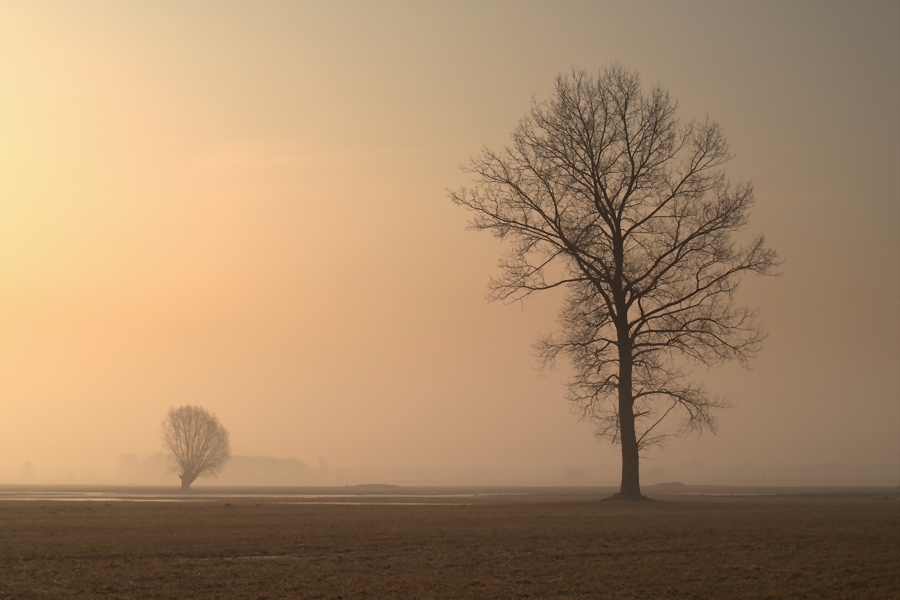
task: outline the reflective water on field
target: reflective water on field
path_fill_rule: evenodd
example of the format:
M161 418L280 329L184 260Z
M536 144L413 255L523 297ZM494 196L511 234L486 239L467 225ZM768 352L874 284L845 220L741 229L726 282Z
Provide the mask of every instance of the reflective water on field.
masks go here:
M401 488L397 486L359 486L307 488L197 488L185 493L176 488L146 487L20 486L0 486L0 501L68 501L91 502L196 502L263 501L284 504L389 505L465 505L500 497L544 496L549 495L594 495L614 493L613 489L597 488L453 488L445 487L423 488Z
M0 501L148 502L261 502L285 504L382 505L464 505L503 501L527 501L531 498L546 498L556 496L582 496L586 499L597 499L612 495L619 490L610 486L554 487L410 487L370 485L335 487L229 487L198 486L185 494L175 487L109 486L38 486L0 485ZM712 497L866 493L886 490L881 488L819 487L753 487L678 485L664 484L645 486L641 490L648 496L705 496Z

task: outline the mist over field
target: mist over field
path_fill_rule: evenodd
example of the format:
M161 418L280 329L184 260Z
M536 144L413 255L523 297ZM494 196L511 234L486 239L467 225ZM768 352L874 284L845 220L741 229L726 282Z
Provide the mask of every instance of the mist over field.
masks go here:
M467 231L468 215L447 194L473 182L460 168L487 147L501 150L532 103L551 97L556 75L620 64L672 93L682 119L713 119L722 126L735 158L725 166L731 182L753 181L756 201L745 236L761 232L783 260L781 277L746 278L737 293L738 302L759 308L768 339L748 370L737 364L696 368L694 376L733 405L718 413L718 433L674 439L641 455L643 484L900 486L900 24L898 3L537 2L377 3L98 3L6 2L0 5L0 484L178 485L160 435L169 408L195 404L213 412L229 432L232 456L217 478L199 478L195 485L618 485L621 453L574 414L565 396L570 364L541 371L532 344L557 328L563 294L552 290L511 305L484 300L504 247L487 234Z
M477 465L457 468L347 467L333 466L323 459L312 465L296 459L256 456L233 456L217 477L197 479L194 489L223 486L301 487L318 486L361 486L377 484L404 486L494 487L499 486L593 486L616 487L621 476L621 466L612 462L608 464L587 464L568 468L550 467L497 467ZM896 467L890 464L878 465L817 464L805 465L708 464L693 460L664 467L644 464L641 481L648 486L676 482L688 485L786 487L807 486L896 487ZM34 486L55 484L83 486L175 486L178 482L177 475L170 471L171 458L161 452L141 457L129 453L120 457L116 468L105 471L77 471L73 469L38 472L28 463L14 472L3 473L2 483Z

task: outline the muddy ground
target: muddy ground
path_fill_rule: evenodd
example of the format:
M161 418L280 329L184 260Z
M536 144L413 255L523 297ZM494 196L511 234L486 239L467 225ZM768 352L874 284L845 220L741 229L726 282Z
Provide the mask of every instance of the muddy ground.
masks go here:
M718 497L660 495L656 501L637 504L605 501L592 494L402 498L305 499L293 504L291 498L206 498L191 502L5 500L0 503L0 598L717 598L900 598L900 502L894 493Z

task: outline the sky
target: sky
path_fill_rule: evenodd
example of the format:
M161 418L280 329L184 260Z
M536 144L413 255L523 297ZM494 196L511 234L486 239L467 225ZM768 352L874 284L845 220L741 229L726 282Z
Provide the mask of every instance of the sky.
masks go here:
M720 122L736 157L726 168L731 180L752 180L758 200L750 223L784 259L782 277L745 280L738 300L759 307L770 338L749 371L734 364L695 373L734 406L720 414L719 434L680 439L643 457L643 466L673 473L684 467L840 465L900 477L900 8L898 2L252 2L28 2L0 3L0 481L14 481L27 461L36 480L61 482L108 473L124 453L145 456L162 451L159 426L169 407L197 403L216 413L230 432L233 452L360 469L566 469L619 464L618 451L574 415L565 399L566 366L541 372L531 344L553 329L561 297L553 292L511 306L484 300L503 247L488 235L465 230L469 214L449 201L447 192L471 182L460 167L486 147L501 148L534 101L548 98L557 74L622 64L679 99L679 116Z

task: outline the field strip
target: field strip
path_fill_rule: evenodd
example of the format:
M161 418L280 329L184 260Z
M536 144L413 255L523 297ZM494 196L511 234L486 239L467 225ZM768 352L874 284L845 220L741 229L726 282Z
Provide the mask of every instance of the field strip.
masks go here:
M290 554L281 554L277 555L243 555L235 556L213 557L178 557L174 559L180 562L197 561L217 561L222 560L226 561L239 560L259 560L270 559L293 558L297 558L296 555Z
M431 499L462 499L510 497L528 495L519 493L457 494L271 494L226 494L204 495L154 495L150 494L136 495L116 495L85 493L57 492L31 493L9 492L0 492L0 501L63 501L86 502L159 502L163 503L214 502L229 500L273 500L278 504L422 504L467 505L473 502L427 502ZM381 503L380 499L391 500Z
M275 502L272 504L295 505L327 505L356 506L475 506L481 504L470 502L376 502L332 501L321 501L313 500L311 501L289 501Z

